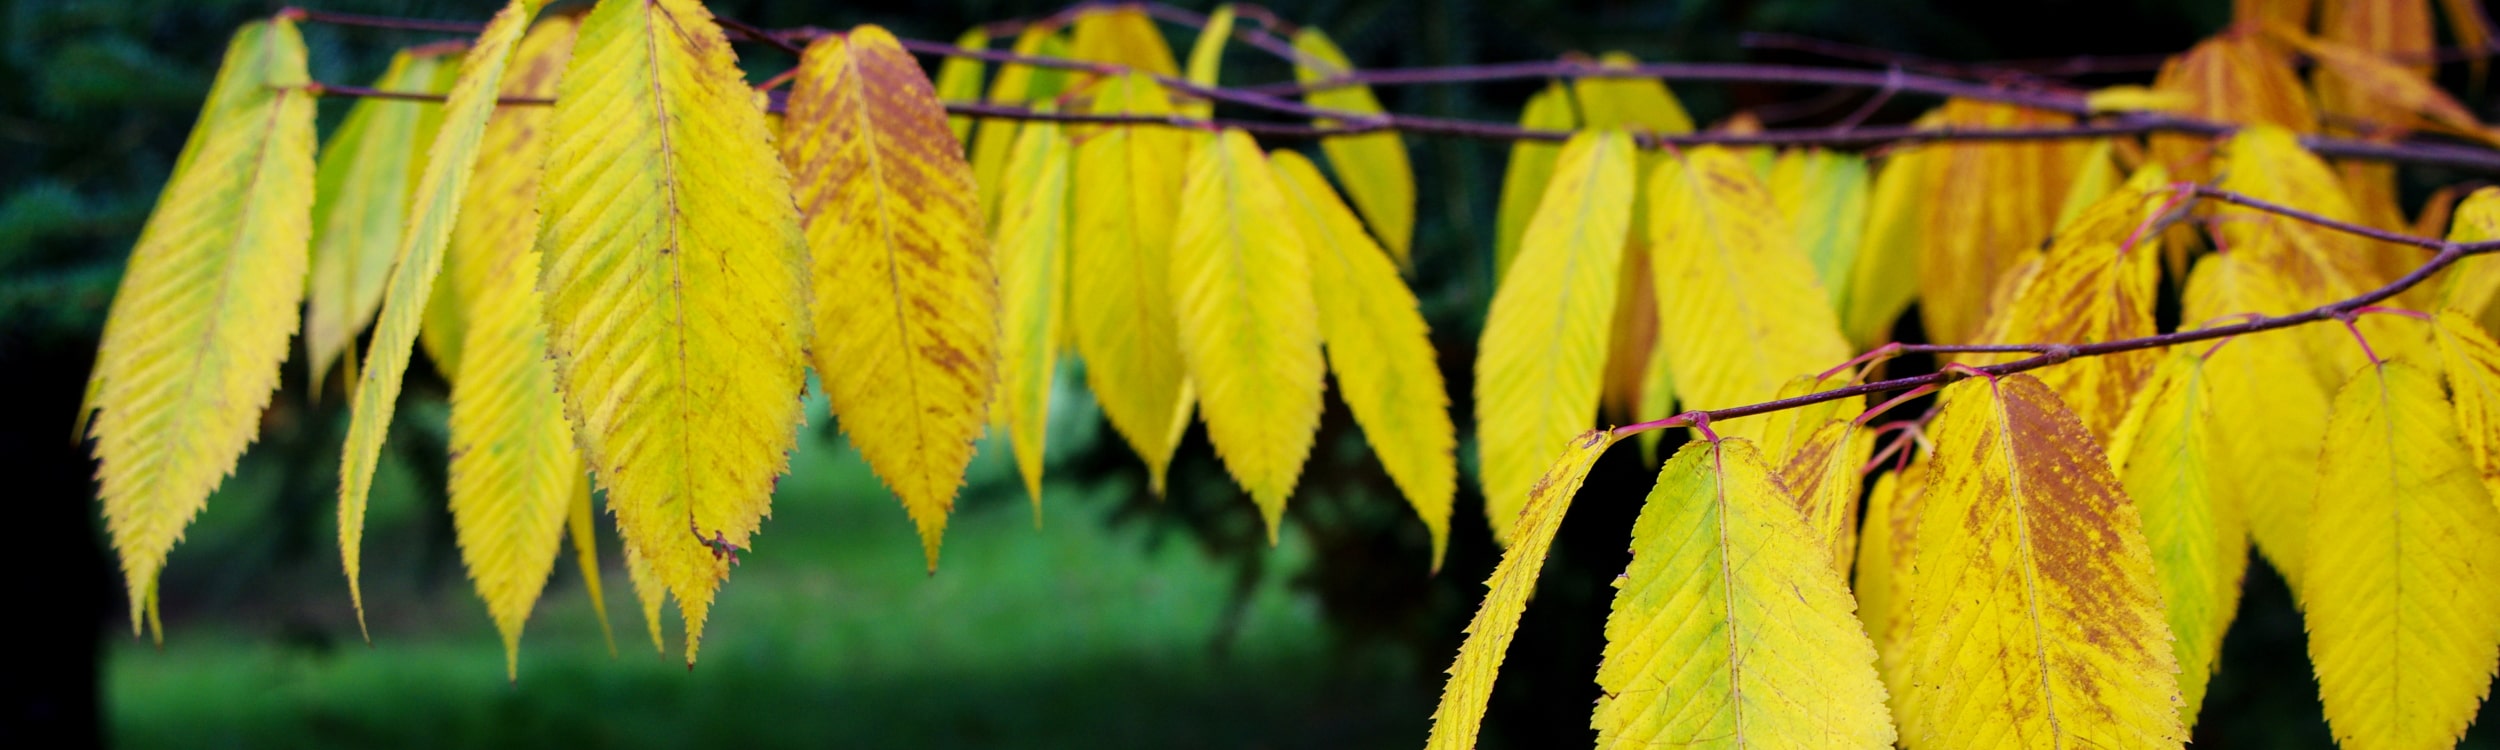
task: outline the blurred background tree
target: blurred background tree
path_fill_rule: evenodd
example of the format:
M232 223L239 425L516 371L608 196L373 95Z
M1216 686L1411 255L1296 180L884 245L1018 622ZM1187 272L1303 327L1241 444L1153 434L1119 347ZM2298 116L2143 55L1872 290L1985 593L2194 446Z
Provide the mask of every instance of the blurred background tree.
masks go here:
M366 558L376 645L359 649L330 540L343 395L306 393L298 356L261 439L176 552L163 591L169 641L161 652L123 636L120 586L102 546L85 448L69 440L70 421L121 266L188 130L230 29L277 6L265 0L8 0L0 8L0 362L0 389L13 403L0 427L13 508L26 511L6 548L20 633L0 713L0 744L221 746L781 745L1167 747L1410 747L1422 741L1445 666L1497 554L1466 481L1446 572L1428 576L1425 536L1333 399L1280 548L1267 547L1255 515L1196 432L1182 446L1168 499L1150 497L1138 466L1063 371L1046 526L1035 531L1002 446L985 443L957 512L944 571L925 578L907 521L826 420L821 396L756 555L725 593L703 666L691 675L651 656L610 536L603 547L618 656L612 662L578 577L560 571L531 629L517 686L503 683L492 629L462 580L443 503L443 383L418 365L377 491ZM2179 52L2228 20L2228 0L1654 0L1277 1L1280 17L1327 30L1366 68L1504 62L1619 49L1653 61L1833 62L1745 41L1747 32L1784 32L1954 61ZM1626 565L1625 532L1652 477L1632 450L1602 462L1561 536L1490 707L1487 748L1583 743L1611 578ZM1490 279L1491 218L1506 149L1494 142L1410 138L1423 191L1414 275L1461 419ZM2258 564L2195 738L2199 747L2327 747L2297 615L2281 582ZM879 22L910 38L949 39L970 24L1054 12L1058 4L1025 0L815 3L713 1L717 13L772 27ZM1703 123L1749 109L1783 127L1831 123L1858 107L1866 93L1762 84L1682 86L1677 92ZM392 49L442 36L308 25L315 77L360 85L380 72ZM1384 89L1393 111L1509 121L1536 82ZM321 10L477 21L500 4L486 0L327 0ZM1276 61L1236 49L1226 82L1290 79ZM748 45L744 63L767 76L792 63L779 51ZM1882 106L1873 122L1905 122L1932 102L1905 99ZM2408 171L2409 206L2425 186L2462 177ZM2150 71L2079 79L2086 85L2147 78ZM336 100L321 107L326 127L347 109ZM2467 92L2486 120L2491 97Z

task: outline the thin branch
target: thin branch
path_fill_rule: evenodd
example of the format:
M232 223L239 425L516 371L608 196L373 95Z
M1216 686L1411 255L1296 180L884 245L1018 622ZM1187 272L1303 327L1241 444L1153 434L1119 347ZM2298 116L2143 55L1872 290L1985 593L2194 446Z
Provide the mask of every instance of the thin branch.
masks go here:
M1609 66L1587 61L1561 60L1413 68L1382 68L1366 69L1309 83L1287 82L1243 87L1239 89L1278 96L1355 85L1384 86L1468 83L1511 80L1573 78L1642 78L1671 81L1779 83L1897 90L1940 97L1984 100L2077 115L2090 113L2084 94L2073 91L2022 90L1908 72L1895 76L1888 72L1825 67L1743 63L1652 63L1624 66Z

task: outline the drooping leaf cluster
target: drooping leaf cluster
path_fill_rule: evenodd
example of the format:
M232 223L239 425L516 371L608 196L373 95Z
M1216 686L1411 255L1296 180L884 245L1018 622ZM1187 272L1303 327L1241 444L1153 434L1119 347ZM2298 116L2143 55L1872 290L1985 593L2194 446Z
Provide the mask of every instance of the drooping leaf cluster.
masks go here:
M2500 348L2490 337L2500 263L2463 250L2500 238L2500 189L2403 214L2390 164L2319 158L2309 136L2495 138L2414 62L2433 33L2427 3L2247 2L2230 29L2169 61L2149 85L2093 92L2088 113L1952 98L1917 121L1925 136L1869 153L1759 146L1659 147L1698 127L1666 85L1615 53L1530 98L1520 126L1572 135L1513 144L1488 253L1497 272L1473 366L1473 445L1489 530L1508 548L1453 667L1429 746L1468 748L1556 530L1595 459L1623 436L1667 457L1629 535L1634 562L1619 578L1591 721L1600 745L2178 746L2193 726L2253 548L2295 585L2330 726L2353 747L2452 745L2477 710L2500 654ZM712 599L768 517L813 372L837 423L917 526L931 571L977 438L1006 436L1039 515L1053 377L1071 356L1155 491L1193 421L1276 536L1334 387L1443 557L1460 482L1460 436L1426 323L1406 282L1417 199L1403 134L1328 37L1304 28L1288 44L1321 161L1212 119L1234 9L1218 9L1182 62L1143 8L1099 5L954 43L965 51L1002 43L1021 63L948 57L930 77L901 40L875 26L809 36L785 90L745 80L726 26L695 0L607 0L569 16L514 0L470 44L407 50L373 87L435 102L368 97L317 145L314 83L292 14L242 28L116 296L86 404L108 530L124 562L134 630L151 624L165 555L252 438L298 327L317 383L334 367L352 394L338 505L343 562L354 603L366 500L407 368L419 348L453 384L450 504L463 558L517 668L518 638L567 536L596 588L592 525L602 496L656 646L664 604L677 603L692 664ZM1939 407L1881 422L1898 402L1817 396L1879 380L1896 323L1911 307L1947 374L1916 383ZM2188 118L2224 128L2058 138L1955 138L1953 133L2062 128L2106 113ZM2154 309L2166 285L2179 291L2183 322L2164 332ZM2364 237L2440 234L2442 251ZM1691 427L1698 439L1658 452L1665 427ZM2168 349L2155 336L2229 330Z

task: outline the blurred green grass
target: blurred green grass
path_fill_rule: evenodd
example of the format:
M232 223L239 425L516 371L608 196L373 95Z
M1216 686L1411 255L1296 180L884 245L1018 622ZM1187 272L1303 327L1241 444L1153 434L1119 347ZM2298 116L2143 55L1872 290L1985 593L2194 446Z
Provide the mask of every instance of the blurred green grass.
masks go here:
M619 654L612 660L567 551L524 636L517 683L505 682L501 643L464 579L426 571L422 525L441 510L397 457L383 471L368 533L366 588L375 634L371 648L359 646L327 533L306 560L266 566L255 583L206 567L254 558L260 525L289 473L321 470L255 455L215 498L173 563L190 581L169 581L169 637L162 650L118 636L105 665L108 734L123 747L673 746L1088 747L1286 747L1412 744L1425 730L1430 705L1334 651L1316 604L1269 575L1236 602L1234 568L1180 537L1110 518L1127 487L1050 484L1045 525L1038 529L1002 442L985 441L947 537L941 571L928 575L911 525L865 464L823 425L820 397L756 547L722 590L696 668L683 667L674 612L667 617L671 652L655 656L611 535L603 538L604 581ZM1084 404L1067 400L1055 437L1077 443L1097 424ZM1291 571L1309 563L1308 541L1289 531L1270 564ZM417 408L411 419L440 420L439 410Z

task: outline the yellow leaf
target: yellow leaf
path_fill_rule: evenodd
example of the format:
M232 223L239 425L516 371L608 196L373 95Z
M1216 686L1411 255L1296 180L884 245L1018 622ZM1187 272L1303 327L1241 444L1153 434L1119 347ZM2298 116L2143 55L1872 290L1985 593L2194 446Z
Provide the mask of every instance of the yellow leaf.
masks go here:
M1655 77L1579 77L1572 82L1578 102L1582 126L1594 129L1622 129L1638 132L1669 134L1691 133L1695 123L1668 88ZM1599 56L1600 67L1626 69L1639 65L1639 60L1624 52L1610 52Z
M1096 7L1079 14L1072 24L1071 58L1124 66L1137 72L1165 76L1177 76L1180 72L1170 49L1154 22L1138 4L1122 4Z
M340 466L339 532L343 562L361 629L364 623L359 576L363 521L372 479L428 301L444 262L445 252L511 57L539 6L534 0L514 0L494 17L464 60L460 76L444 106L443 124L432 144L411 205L384 300L351 402L352 415Z
M2050 390L2036 379L2018 374L1995 379L1975 378L1948 387L1930 431L1937 441L1935 461L1912 544L1916 562L1896 580L1904 606L1891 623L1903 647L1906 686L1898 713L1905 745L1925 750L1970 747L2178 747L2186 736L2178 720L2177 670L2153 565L2133 506L2106 464L2103 451Z
M1919 257L1926 238L1918 218L1931 196L1924 192L1928 162L1937 158L1933 152L1914 148L1897 151L1889 156L1875 178L1868 202L1867 225L1861 250L1846 283L1846 299L1834 305L1853 348L1869 349L1891 340L1894 325L1919 292Z
M1533 592L1555 532L1594 463L1615 440L1612 431L1593 429L1567 441L1555 441L1564 449L1527 492L1514 524L1499 524L1504 528L1515 527L1515 537L1486 583L1489 590L1466 630L1467 636L1447 673L1451 676L1433 718L1434 724L1426 750L1467 750L1474 747L1494 682L1521 615Z
M2447 272L2438 297L2441 307L2458 309L2477 316L2492 307L2493 300L2500 295L2500 261L2485 255L2467 257ZM2500 188L2487 186L2474 191L2452 210L2452 223L2445 237L2451 242L2463 243L2486 242L2500 238Z
M2486 485L2495 498L2500 498L2500 348L2474 320L2455 310L2446 310L2437 316L2435 325L2437 344L2455 407L2455 417L2465 445Z
M1005 426L1039 523L1052 376L1057 361L1068 271L1070 162L1072 147L1057 125L1039 123L1022 131L1009 169L997 250L1001 283L1001 399L991 415Z
M1074 236L1068 311L1074 324L1077 351L1084 357L1089 384L1111 424L1146 464L1151 485L1159 495L1176 440L1172 436L1187 376L1175 314L1171 251L1189 141L1183 132L1152 126L1112 126L1077 132L1072 203ZM1107 78L1096 92L1094 113L1164 114L1172 111L1158 84L1142 75Z
M1291 204L1294 226L1310 253L1312 282L1330 369L1334 372L1341 397L1364 432L1383 467L1422 519L1432 539L1432 569L1437 572L1444 555L1457 480L1455 427L1449 415L1447 394L1427 324L1389 256L1363 231L1363 226L1312 163L1294 151L1277 151L1270 157Z
M586 496L588 480L556 388L554 368L547 360L547 327L537 283L543 258L534 243L537 164L544 162L547 108L501 108L488 124L479 152L494 164L470 184L460 225L467 228L481 214L492 216L497 226L464 234L456 229L446 256L477 270L479 285L464 305L463 375L451 384L449 504L463 561L506 645L508 679L517 677L517 649L523 626L547 581L559 552L566 518L578 496ZM576 23L557 16L526 35L515 52L516 62L502 87L507 96L552 96L573 46ZM474 214L464 209L496 206Z
M469 311L501 265L509 243L532 244L537 228L536 196L543 165L543 134L550 117L547 107L499 107L491 119L479 153L491 155L480 159L465 195L419 330L419 342L439 373L455 377L462 359ZM568 61L577 18L567 15L551 17L537 25L538 40L525 36L504 82L504 96L550 98ZM520 142L527 142L526 153L512 155Z
M2312 132L2318 128L2316 116L2284 50L2268 44L2248 27L2238 27L2206 40L2182 54L2164 62L2153 84L2154 90L2186 95L2190 106L2172 113L2178 116L2243 125L2270 125L2298 132ZM2214 147L2210 137L2181 134L2155 134L2150 140L2152 157L2183 181L2205 182L2212 176L2207 157Z
M2243 514L2257 547L2298 594L2316 462L2324 439L2330 392L2309 373L2311 356L2302 338L2316 333L2344 337L2344 331L2314 326L2241 335L2211 346L2201 371L2210 384L2210 409L2220 425L2265 425L2264 429L2223 429L2212 432L2211 471L2217 476L2217 503ZM2233 322L2232 314L2284 314L2297 309L2274 275L2236 252L2206 255L2191 274L2183 298L2183 319L2191 327Z
M292 21L282 17L238 28L191 134L135 247L113 303L80 416L95 412L90 433L103 515L129 589L133 636L140 634L143 610L153 611L158 578L169 550L258 432L263 410L276 387L304 288L315 180L314 105L306 91L305 49Z
M1592 722L1601 749L1695 746L1752 747L1755 743L1877 748L1890 746L1895 738L1874 664L1877 655L1852 612L1854 605L1842 579L1750 442L1730 439L1689 443L1666 463L1632 530L1633 559L1627 572L1613 581L1617 591L1606 626L1607 647L1596 677L1601 690Z
M1919 160L1924 170L1917 193L1910 197L1919 204L1912 231L1925 235L1918 263L1920 307L1928 336L1940 344L1973 342L1994 312L1988 305L1990 294L2025 249L2038 247L2050 234L2066 191L2090 147L2081 142L2041 142L2037 143L1960 143L1937 145ZM1938 125L1961 128L2040 128L2071 124L2071 117L1991 103L1954 99L1939 112Z
M2193 727L2211 675L2218 669L2221 642L2237 610L2248 553L2246 521L2222 484L2225 474L2214 462L2216 433L2244 426L2215 422L2213 384L2204 370L2207 360L2193 347L2174 349L2160 364L2134 403L2109 447L2128 497L2137 504L2162 595L2179 671L2183 724Z
M1845 361L1850 355L1808 258L1800 251L1783 214L1750 167L1727 150L1705 146L1663 163L1648 179L1651 261L1658 308L1659 340L1684 409L1717 409L1767 400L1793 377L1815 373Z
M313 213L313 240L303 336L312 393L319 396L331 363L338 360L367 325L378 308L428 142L417 139L426 118L439 119L440 106L380 98L359 99L322 149L318 162ZM444 70L456 69L456 60L401 51L372 86L377 90L441 94L435 84Z
M1379 239L1401 266L1411 263L1409 249L1415 221L1415 183L1407 150L1400 134L1392 130L1367 134L1321 138L1322 149L1344 183L1346 193ZM1305 27L1293 36L1297 81L1308 84L1352 73L1354 69L1347 57L1317 28ZM1313 108L1344 112L1372 114L1386 112L1368 85L1342 85L1310 91L1305 97ZM1346 124L1341 119L1321 118L1314 123L1323 128Z
M1495 252L1495 281L1504 278L1523 244L1523 236L1552 178L1560 144L1520 139L1511 145L1498 205ZM1568 131L1578 127L1570 92L1559 83L1549 83L1545 89L1530 97L1519 121L1520 128Z
M2181 91L2164 91L2136 85L2121 85L2095 89L2087 94L2086 107L2094 113L2137 111L2178 111L2190 108L2194 102L2193 97Z
M586 465L576 476L574 497L568 504L567 532L576 553L576 562L611 658L617 655L616 643L604 598L601 570L596 549L595 511L592 506L592 484Z
M1867 222L1869 180L1864 157L1816 149L1795 149L1777 155L1764 181L1800 248L1809 259L1834 311L1845 309Z
M1497 289L1488 311L1475 365L1476 431L1486 512L1497 540L1508 541L1520 508L1554 446L1588 428L1595 415L1619 261L1629 227L1634 197L1633 143L1622 131L1592 131L1573 136L1557 162L1554 183L1544 196L1515 265Z
M2404 128L2414 124L2416 116L2447 131L2471 136L2482 134L2482 127L2473 114L2421 72L2392 62L2371 49L2310 37L2296 28L2273 26L2267 30L2296 47L2321 66L2315 78L2323 110L2377 124ZM2421 3L2388 2L2380 3L2351 3L2350 8L2414 6L2419 10ZM2405 51L2421 53L2430 51L2427 18L2420 27L2422 46Z
M1187 60L1186 80L1199 86L1214 87L1219 85L1223 51L1227 40L1231 35L1235 20L1235 8L1228 3L1216 7L1199 31ZM1183 104L1180 109L1183 114L1202 119L1212 116L1213 102L1203 100Z
M603 0L583 23L579 44L558 95L540 206L549 342L570 417L630 550L643 557L684 614L688 662L696 657L708 608L728 570L727 549L749 547L796 436L809 328L806 250L788 180L723 34L708 12L691 0Z
M1233 478L1249 492L1265 519L1271 544L1276 541L1284 507L1299 477L1317 429L1325 377L1311 254L1290 218L1291 204L1253 139L1245 131L1227 130L1195 149L1180 202L1177 234L1171 250L1170 272L1181 345L1211 443Z
M943 102L951 103L980 101L985 64L978 58L963 56L947 56L940 65L934 84L937 96ZM975 27L966 31L956 39L953 46L957 49L968 51L984 51L989 44L989 36L984 27ZM959 146L970 141L974 119L967 116L950 116L947 123Z
M1860 468L1872 457L1874 434L1852 420L1855 414L1823 423L1784 456L1779 456L1778 480L1792 495L1814 541L1823 545L1838 574L1846 576L1858 542L1859 510L1863 478Z
M625 539L622 544L629 580L636 594L655 653L665 654L662 613L668 595L665 583L661 581L653 562L639 552L630 539ZM611 512L616 505L611 501Z
M2433 374L2402 361L2361 367L2336 396L2328 432L2337 438L2322 454L2303 595L2310 650L2328 723L2338 742L2347 747L2452 747L2475 717L2500 660L2500 587L2492 586L2494 571L2500 571L2500 518Z
M2126 178L2113 157L2116 141L2104 139L2095 142L2077 170L2074 181L2068 189L2054 225L2057 231L2063 231L2088 208L2114 192Z
M1021 123L1011 119L986 119L978 122L971 148L971 158L978 187L982 213L991 228L999 226L998 201L1006 167ZM1003 64L992 83L986 101L993 104L1019 105L1047 100L1058 95L1070 76L1064 71L1018 64ZM1054 29L1034 24L1020 32L1012 48L1012 53L1023 56L1067 56L1067 45Z
M2158 288L2160 236L2147 228L2169 198L2166 170L2156 165L2148 165L2117 190L2084 210L2052 239L2037 272L1996 315L1980 342L2001 344L2050 343L2082 345L2148 336L2158 332L2153 309ZM2037 377L2059 395L2097 439L2106 440L2126 414L2137 389L2159 358L2157 351L2141 350L2077 359L2039 370ZM2014 357L1979 357L1980 361Z
M2305 307L2345 298L2376 285L2377 269L2367 256L2383 248L2369 247L2339 231L2248 208L2224 205L2215 209L2218 242L2226 252L2245 254L2252 262L2280 267L2297 303ZM2334 220L2356 222L2359 216L2331 168L2301 147L2292 131L2261 126L2244 129L2227 143L2221 153L2222 189L2297 208Z
M812 262L813 361L842 431L908 511L919 531L930 571L936 570L943 531L998 381L1000 324L999 283L983 228L971 169L944 124L944 106L912 57L889 32L870 24L810 44L787 110L795 136L784 144Z
M1906 695L1906 660L1898 625L1908 618L1902 607L1901 579L1910 574L1915 557L1914 541L1929 469L1925 460L1916 460L1899 471L1883 473L1868 494L1864 527L1857 550L1856 580L1852 589L1858 601L1858 615L1879 653L1879 669L1889 696L1888 704L1897 716Z

